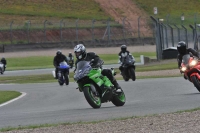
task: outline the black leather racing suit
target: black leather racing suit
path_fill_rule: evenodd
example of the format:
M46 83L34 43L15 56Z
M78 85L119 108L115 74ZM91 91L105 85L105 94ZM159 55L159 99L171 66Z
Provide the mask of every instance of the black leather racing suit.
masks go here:
M4 71L5 71L7 63L6 59L4 58L2 59L1 60L1 61L4 65Z
M186 53L185 54L181 54L179 53L177 57L178 64L178 68L180 68L182 61L182 57L186 54L191 54L199 58L199 53L195 50L191 48L187 48L189 49L186 49Z

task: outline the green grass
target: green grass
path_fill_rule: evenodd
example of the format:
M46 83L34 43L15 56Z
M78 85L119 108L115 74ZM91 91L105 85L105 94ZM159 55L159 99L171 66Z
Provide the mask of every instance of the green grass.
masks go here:
M16 76L0 77L0 84L4 84L15 83L19 84L36 83L48 83L59 82L56 79L55 80L51 74L43 74L41 75L36 75L20 76ZM160 78L167 77L171 77L173 76L151 76L145 75L147 76L137 76L137 79L152 78ZM70 73L69 80L71 82L75 82L73 78L74 73ZM116 78L118 80L123 80L123 79L121 76ZM174 77L177 77L182 75L175 75ZM118 72L117 73L119 74L119 71L117 70Z
M4 18L4 15L10 15L10 17L27 19L24 17L30 18L39 17L60 18L79 19L88 19L92 20L93 19L100 20L109 18L109 15L104 12L94 0L66 0L57 0L55 1L51 0L47 0L43 1L43 0L38 1L32 0L26 1L28 0L19 0L17 1L1 1L0 4L0 13Z
M195 13L197 13L196 20L199 21L199 15L198 15L200 7L200 1L198 0L152 0L131 0L133 1L143 10L149 15L153 16L157 18L161 18L164 19L164 24L165 22L166 24L168 19L168 23L173 24L181 25L181 16L184 12L185 19L183 23L183 24L187 26L190 24L194 24L195 18ZM156 7L157 7L158 11L158 15L154 15L153 8Z
M32 56L28 57L23 57L17 58L19 57L11 58L6 58L7 60L7 70L17 70L30 69L47 68L53 68L53 60L54 56ZM104 60L104 64L117 64L118 62L118 55L116 54L101 54L98 56ZM156 54L155 52L144 52L140 53L135 52L137 53L133 53L134 58L135 56L136 62L140 62L140 55L144 55L151 58L155 58Z
M0 91L0 104L1 104L12 99L17 97L21 95L21 93L20 92L12 91Z
M0 77L0 84L13 83L25 84L26 83L46 83L57 82L56 78L55 80L52 74L37 74L39 75L34 75L18 76L8 76ZM70 78L70 82L73 82L74 81L73 76L74 74L71 72L69 76Z
M139 66L136 66L136 70L137 72L148 71L164 70L177 69L178 69L178 67L177 62L170 62L172 63L168 63L156 65L145 65L141 66L143 65Z

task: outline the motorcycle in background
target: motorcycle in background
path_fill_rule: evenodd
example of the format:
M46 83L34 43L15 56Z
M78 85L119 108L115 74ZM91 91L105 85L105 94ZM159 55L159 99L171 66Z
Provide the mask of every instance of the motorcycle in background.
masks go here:
M58 76L57 74L58 80L58 82L61 87L64 83L67 85L69 84L69 72L70 66L64 61L60 63L58 69L58 74L57 72ZM53 76L55 77L55 71L52 71Z
M128 56L124 57L124 60L122 65L121 66L121 71L120 69L121 73L121 74L123 78L125 81L129 81L129 79L132 79L134 82L136 80L135 71L135 64L134 66L135 61L134 57L131 55L126 55Z
M5 70L4 67L4 65L1 61L0 64L0 73L3 74Z
M74 60L73 57L68 57L68 63L71 69L72 67L73 69L74 64Z
M184 78L187 79L191 82L192 82L199 92L200 92L200 62L198 58L194 56L192 58L190 54L187 54L183 56L182 59L181 67L180 68L180 72L184 74Z
M75 72L74 79L77 82L79 91L84 93L84 95L87 101L90 105L91 107L96 108L100 108L102 103L110 102L110 101L116 106L123 106L125 103L126 99L125 95L123 91L119 93L116 92L116 89L109 79L101 74L102 70L101 65L102 67L103 61L98 63L97 63L96 67L91 68L91 62L83 61L79 61L77 64L77 68ZM112 69L112 73L115 74L114 69Z

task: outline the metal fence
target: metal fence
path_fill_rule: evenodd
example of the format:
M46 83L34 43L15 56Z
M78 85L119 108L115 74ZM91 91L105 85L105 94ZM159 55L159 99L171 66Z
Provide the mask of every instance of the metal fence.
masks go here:
M182 21L178 22L177 18L170 18L168 14L164 23L161 19L152 16L148 17L139 16L138 18L122 18L117 21L113 21L109 19L101 21L91 20L85 21L77 19L78 20L67 20L65 19L57 21L45 20L40 22L31 20L24 23L17 23L13 21L9 23L0 25L0 45L8 47L7 50L9 49L11 45L25 44L33 45L35 44L43 46L44 44L50 46L48 45L54 44L54 46L61 44L69 47L73 47L78 43L82 43L86 45L94 47L99 46L118 46L122 44L133 45L142 45L149 44L156 45L157 59L162 59L162 51L167 48L172 47L176 47L179 41L185 41L189 47L196 48L198 51L200 42L200 24L197 23L197 18L194 17L194 24L187 25ZM192 20L192 18L188 16L189 19Z
M179 41L185 41L187 45L187 47L193 48L197 50L199 50L200 34L200 29L199 25L195 22L193 24L185 25L183 23L177 24L179 23L163 23L162 19L156 18L152 16L151 15L151 19L152 19L154 23L155 39L156 44L157 58L158 60L162 59L162 54L163 50L170 47L174 47L176 48Z
M0 25L0 45L21 44L41 44L62 43L68 45L73 45L80 42L83 43L88 44L92 46L100 45L107 46L114 46L118 44L125 44L132 45L139 44L143 45L150 41L145 41L146 38L150 39L154 41L153 37L152 28L146 27L147 23L147 18L140 17L133 21L135 26L130 25L130 21L127 21L127 18L122 18L120 22L112 21L110 19L101 21L91 20L85 21L77 19L73 21L69 20L64 20L55 21L45 20L41 22L31 21L27 21L24 23L16 23L13 21L8 24Z

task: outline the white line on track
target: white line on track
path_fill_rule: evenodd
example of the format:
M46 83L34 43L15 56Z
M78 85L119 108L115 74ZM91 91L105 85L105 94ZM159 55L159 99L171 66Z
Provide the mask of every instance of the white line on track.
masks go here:
M21 95L20 96L9 101L2 104L0 104L0 107L4 106L19 99L25 96L27 94L24 92L20 92L23 94Z

